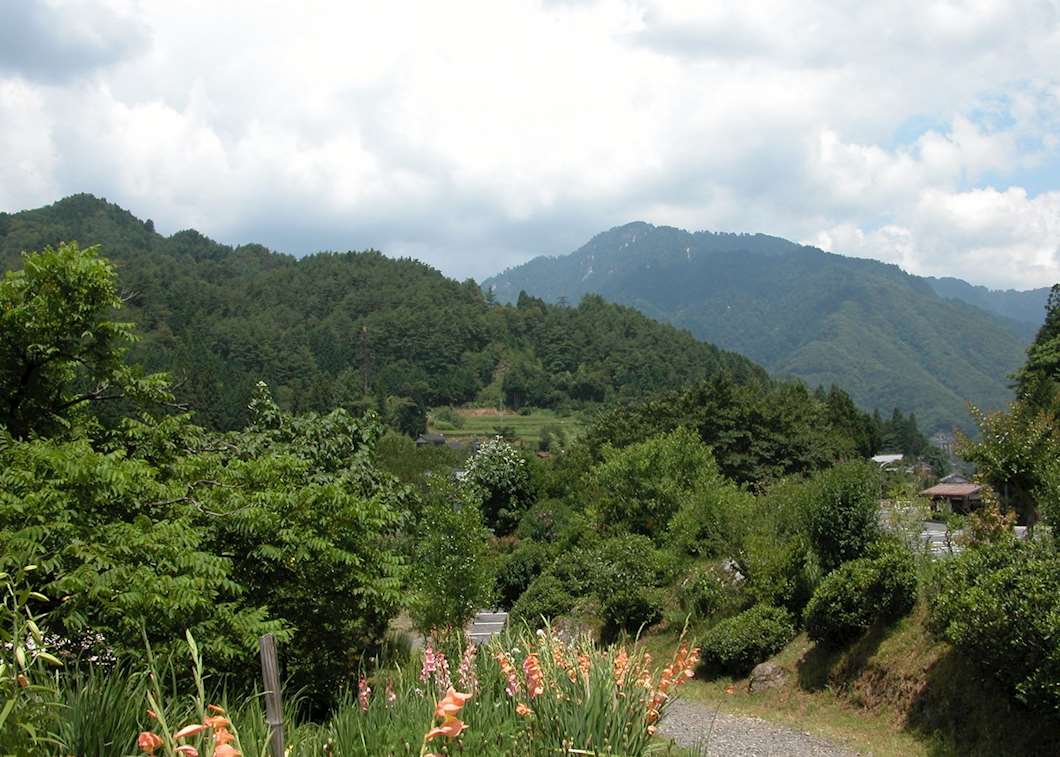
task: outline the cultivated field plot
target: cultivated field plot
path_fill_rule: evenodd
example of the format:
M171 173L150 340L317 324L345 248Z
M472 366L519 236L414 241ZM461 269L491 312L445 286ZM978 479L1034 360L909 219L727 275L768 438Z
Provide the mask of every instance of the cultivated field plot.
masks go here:
M524 415L510 411L501 411L494 408L456 408L451 410L445 409L436 409L429 414L429 431L442 434L448 439L459 441L488 438L503 432L507 435L513 435L522 445L537 448L544 429L548 430L554 438L559 435L569 442L581 433L584 425L582 419L576 415L561 416L551 410L533 410L530 414ZM563 439L554 439L558 443L563 444Z

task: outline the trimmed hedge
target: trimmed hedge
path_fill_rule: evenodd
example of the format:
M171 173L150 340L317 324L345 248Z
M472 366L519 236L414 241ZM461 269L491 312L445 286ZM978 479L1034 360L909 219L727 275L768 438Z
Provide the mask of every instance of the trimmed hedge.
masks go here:
M565 589L562 581L549 574L543 574L534 580L515 604L510 613L513 622L529 624L533 629L542 626L543 619L550 620L570 611L574 605L575 600Z
M1014 698L1029 707L1060 715L1060 555L1048 547L1007 539L1000 543L983 545L964 552L941 567L932 602L931 628L954 645L957 653L970 659L1003 684Z
M742 676L747 674L756 665L777 653L795 637L796 631L790 615L785 609L764 605L756 605L750 609L717 624L708 632L702 644L701 656L706 669Z
M908 613L916 602L917 580L915 565L912 555L899 545L887 542L876 545L871 551L873 556L850 561L828 575L820 584L805 609L805 626L808 635L812 640L832 645L841 645L858 637L877 621L891 620Z
M502 556L495 580L496 593L498 605L510 610L534 580L545 571L553 558L547 545L525 539L511 554Z

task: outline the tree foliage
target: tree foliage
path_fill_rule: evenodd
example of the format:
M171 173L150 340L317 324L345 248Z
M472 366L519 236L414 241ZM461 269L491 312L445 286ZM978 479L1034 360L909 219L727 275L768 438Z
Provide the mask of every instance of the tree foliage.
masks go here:
M682 427L672 432L656 436L620 449L604 447L602 461L592 468L588 475L588 483L595 494L593 501L601 526L616 533L629 532L660 538L666 531L683 502L695 492L713 486L720 477L710 449L694 433Z
M409 434L421 433L427 407L476 401L548 407L594 405L606 400L644 396L660 388L677 388L725 370L744 379L765 378L765 373L747 359L700 342L687 333L653 321L633 310L592 298L570 309L527 298L514 307L489 302L474 281L456 282L421 262L390 259L377 252L320 253L297 260L252 244L231 249L190 230L163 238L120 207L80 194L39 210L0 216L0 266L11 271L20 265L19 252L67 240L101 242L118 270L121 288L129 293L123 311L144 337L130 352L133 362L172 374L176 399L192 408L196 422L210 429L235 430L248 423L247 405L258 380L267 382L279 406L291 412L375 409L387 422ZM95 296L110 297L117 288L112 288Z
M160 376L143 377L139 371L125 362L124 356L133 338L132 324L111 320L112 311L122 305L113 269L99 254L99 247L79 248L75 242L25 256L23 269L6 273L0 285L0 422L12 436L21 439L34 434L49 434L69 426L71 420L86 404L127 398L164 400L168 395Z
M357 671L362 657L376 650L402 596L403 561L394 538L411 493L375 467L371 457L382 427L370 413L358 419L343 410L295 416L281 410L261 383L249 406L250 426L222 435L195 426L186 415L136 417L110 414L105 425L90 402L65 417L55 400L79 395L78 382L118 389L136 385L135 370L122 362L131 331L108 320L117 303L114 272L92 252L66 246L26 256L26 276L8 276L3 283L5 325L31 348L14 352L16 365L25 355L59 356L31 374L53 388L29 393L0 427L0 572L35 563L55 629L72 639L89 630L120 655L141 656L143 635L162 653L191 629L218 670L236 671L248 664L259 633L275 632L283 643L289 676L320 702ZM162 377L151 377L149 387L158 394L167 391ZM80 299L66 302L65 291Z
M875 464L856 462L838 465L817 475L806 493L809 498L805 508L809 538L823 570L828 573L848 561L862 557L881 535L879 516L880 483L878 471Z
M487 526L499 535L508 534L516 528L523 514L531 504L533 496L526 460L512 444L499 437L484 441L468 461L463 481L464 487L470 497L481 503L482 512Z

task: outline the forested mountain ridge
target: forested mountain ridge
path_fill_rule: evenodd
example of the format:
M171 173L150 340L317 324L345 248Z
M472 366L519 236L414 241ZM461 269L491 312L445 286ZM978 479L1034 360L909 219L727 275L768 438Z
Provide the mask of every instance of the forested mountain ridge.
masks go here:
M639 222L604 231L571 255L552 258L540 257L485 281L483 286L505 302L525 291L550 301L576 302L588 292L637 308L649 316L689 329L697 337L746 355L775 373L796 376L813 385L840 385L864 408L885 411L898 406L915 412L922 428L932 431L971 426L965 402L996 409L1011 399L1009 377L1023 361L1026 342L1016 334L1026 329L971 305L938 297L929 282L877 261L844 257L770 236L686 231Z
M1017 324L1017 333L1031 340L1041 325L1050 290L1047 286L1029 290L995 290L982 286L973 285L963 280L951 277L926 277L925 279L940 297L962 301L1013 321Z
M238 428L246 422L246 406L257 381L267 381L281 405L297 412L371 403L397 426L414 433L429 405L477 400L549 406L594 404L612 398L632 398L663 389L674 389L723 373L739 381L768 381L766 372L744 357L718 349L668 325L655 323L632 309L589 297L576 308L559 307L526 297L517 307L489 303L474 281L458 282L415 260L392 260L377 252L316 254L298 260L254 244L228 248L189 229L166 238L122 208L89 195L77 195L40 209L0 215L0 265L5 271L21 267L21 252L69 241L102 245L103 253L116 266L129 313L144 336L129 356L150 371L171 371L178 398L196 411L199 421L218 429Z

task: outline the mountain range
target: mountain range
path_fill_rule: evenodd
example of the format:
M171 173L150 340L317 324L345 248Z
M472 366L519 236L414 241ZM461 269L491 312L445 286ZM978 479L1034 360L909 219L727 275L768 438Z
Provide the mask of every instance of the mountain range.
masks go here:
M522 291L554 303L576 303L589 292L636 308L651 317L688 329L698 338L751 357L775 374L798 377L812 386L841 385L863 409L887 411L895 406L914 410L922 428L935 432L971 427L966 402L988 409L1000 408L1012 398L1008 377L1024 362L1026 348L1043 317L1047 289L1024 292L995 292L955 279L924 279L879 261L841 256L768 235L694 232L636 221L599 234L569 256L539 257L484 281L483 286L502 302L515 301Z

